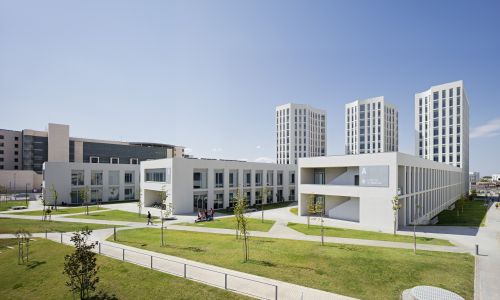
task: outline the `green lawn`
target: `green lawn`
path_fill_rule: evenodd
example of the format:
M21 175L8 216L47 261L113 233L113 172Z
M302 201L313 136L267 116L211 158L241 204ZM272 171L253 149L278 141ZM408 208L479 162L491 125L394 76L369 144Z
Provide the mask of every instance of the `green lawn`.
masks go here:
M376 240L398 242L413 243L413 236L399 235L394 236L393 234L359 230L348 229L332 227L328 227L324 226L324 235L331 237L350 238L357 239ZM307 224L288 223L288 227L308 235L321 235L321 227L317 225L311 225L308 229ZM454 245L447 240L441 239L422 237L417 237L417 243L451 246Z
M480 200L476 200L472 201L465 201L463 212L457 203L454 209L450 211L446 210L442 211L438 216L438 223L435 225L448 226L465 226L476 227L485 226L485 216L488 208L484 206L484 201ZM457 210L459 210L459 216L457 216Z
M86 215L80 215L72 216L72 218L92 219L103 220L115 221L136 222L147 223L147 219L146 215L139 216L138 213L131 212L118 210L108 210L106 211L99 212ZM153 216L153 221L160 219Z
M51 215L71 214L75 213L79 213L86 212L86 208L84 205L83 207L79 206L80 207L58 207L56 211L55 209L51 210ZM35 210L37 211L24 211L12 213L15 214L23 215L38 216L42 216L44 211L40 210ZM102 210L106 210L105 208L94 206L89 206L89 212L97 211Z
M17 200L13 201L0 201L0 211L6 211L15 206L26 206L26 201L22 200Z
M316 242L250 237L250 261L243 263L242 240L236 240L233 235L223 235L167 230L166 237L166 247L159 247L160 229L146 228L121 231L119 241L124 244L223 267L262 276L363 299L398 299L403 290L419 285L433 285L454 291L467 299L473 299L474 265L474 257L468 254L462 254L426 251L418 251L415 256L412 250L335 244L327 244L323 246Z
M103 256L98 256L97 262L100 267L99 273L100 281L97 285L97 291L101 291L109 296L115 295L116 298L106 298L102 297L94 299L238 299L245 299L245 297L213 287L149 269ZM30 244L30 262L24 265L17 265L17 249L2 250L0 254L0 274L4 274L0 283L0 294L3 299L70 299L74 298L65 283L67 279L62 273L65 254L71 253L72 247L41 239L37 239Z
M181 225L199 227L217 228L226 229L236 229L236 217L226 217L224 218L219 218L212 221L195 223L180 223L175 225ZM248 218L248 226L250 231L264 231L266 232L270 230L273 225L274 225L275 221L271 220L265 220L265 218L263 223L261 220L262 219Z
M292 208L289 210L292 214L298 215L298 208L296 207Z
M79 223L64 222L52 221L30 220L24 219L0 218L0 233L14 233L20 229L23 229L32 233L38 233L48 231L62 231L64 232L80 230L83 228L87 227L90 229L100 229L114 227L110 225L93 224Z

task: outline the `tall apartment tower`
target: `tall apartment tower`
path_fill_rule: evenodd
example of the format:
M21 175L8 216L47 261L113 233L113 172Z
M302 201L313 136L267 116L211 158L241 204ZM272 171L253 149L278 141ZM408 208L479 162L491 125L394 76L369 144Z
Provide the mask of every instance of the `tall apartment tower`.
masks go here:
M415 147L416 155L427 159L449 164L464 169L464 192L466 192L468 187L469 165L469 103L465 90L463 81L461 80L434 86L428 90L415 94L415 126L416 138Z
M345 105L345 128L346 132L345 139L345 154L357 154L387 152L397 152L399 148L398 131L398 109L393 105L385 102L384 97L376 97L363 100L358 100Z
M297 164L298 158L305 157L325 156L327 151L326 140L326 111L314 108L308 105L290 103L276 107L276 129L277 151L276 158L278 164Z

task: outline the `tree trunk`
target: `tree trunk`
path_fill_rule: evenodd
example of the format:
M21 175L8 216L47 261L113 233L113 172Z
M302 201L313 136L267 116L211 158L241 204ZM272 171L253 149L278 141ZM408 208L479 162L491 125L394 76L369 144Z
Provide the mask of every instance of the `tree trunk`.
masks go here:
M413 232L414 242L414 254L416 254L416 221L414 220Z
M397 218L396 220L397 216L397 214L395 211L394 216L394 236L396 236L397 226Z

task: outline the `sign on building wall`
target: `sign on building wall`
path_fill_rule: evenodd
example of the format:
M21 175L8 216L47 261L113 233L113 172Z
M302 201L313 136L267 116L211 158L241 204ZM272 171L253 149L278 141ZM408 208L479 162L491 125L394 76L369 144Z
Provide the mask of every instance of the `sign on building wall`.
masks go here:
M360 166L359 169L360 178L359 183L360 186L371 187L389 187L389 166Z

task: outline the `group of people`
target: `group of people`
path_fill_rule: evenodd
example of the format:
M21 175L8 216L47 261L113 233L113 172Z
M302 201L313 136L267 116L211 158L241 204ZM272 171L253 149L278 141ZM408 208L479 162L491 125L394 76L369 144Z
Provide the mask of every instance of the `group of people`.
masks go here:
M214 211L212 207L210 210L201 210L198 212L198 216L195 222L208 221L209 221L213 220L214 216Z

